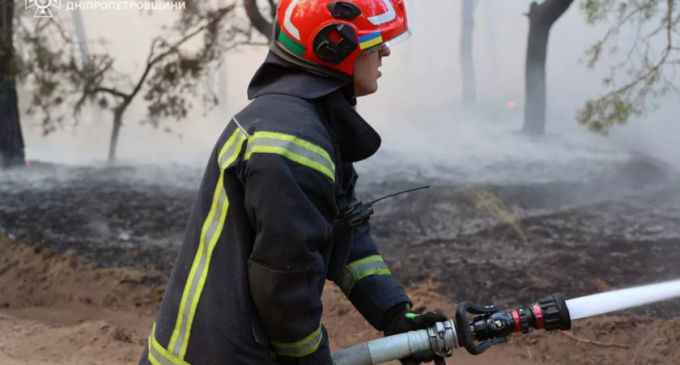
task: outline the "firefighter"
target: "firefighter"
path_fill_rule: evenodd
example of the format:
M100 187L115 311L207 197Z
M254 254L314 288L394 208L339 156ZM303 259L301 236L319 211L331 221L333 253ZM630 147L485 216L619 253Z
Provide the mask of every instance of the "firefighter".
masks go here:
M327 279L337 284L364 318L378 330L390 335L428 327L447 318L437 313L418 314L410 310L413 304L382 258L366 222L353 226L342 219L357 202L355 195L357 175L352 164L374 155L382 142L378 134L355 110L356 98L376 92L382 58L390 56L390 46L410 37L403 0L281 0L278 5L270 51L249 85L248 96L252 103L228 121L210 156L180 251L140 364L167 365L273 365L278 364L333 365L327 331L321 322L323 309L321 295ZM402 361L405 365L433 361L433 353L422 353Z

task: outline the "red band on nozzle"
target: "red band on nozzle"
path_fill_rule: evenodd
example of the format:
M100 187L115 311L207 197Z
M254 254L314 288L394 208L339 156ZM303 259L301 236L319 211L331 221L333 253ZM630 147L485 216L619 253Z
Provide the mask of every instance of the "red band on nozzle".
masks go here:
M522 331L522 327L520 318L519 314L517 310L512 310L511 312L515 326L516 332L520 332Z
M543 315L540 306L536 302L532 307L537 326L537 329L544 329L545 325Z

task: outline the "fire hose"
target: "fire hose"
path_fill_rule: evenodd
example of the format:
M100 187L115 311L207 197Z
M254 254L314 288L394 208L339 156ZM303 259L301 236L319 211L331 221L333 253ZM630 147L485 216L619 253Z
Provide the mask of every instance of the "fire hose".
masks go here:
M548 296L530 305L525 306L519 305L505 311L495 306L481 306L466 302L459 303L454 319L438 323L430 328L382 338L348 348L333 355L334 365L372 365L405 358L420 352L430 351L442 359L452 357L455 348L465 348L470 354L478 355L495 345L507 342L507 337L514 333L528 334L531 330L562 331L571 329L572 321L579 319L626 309L673 298L680 297L680 280L597 294L569 300L565 300L563 295L558 293ZM441 359L435 364L445 364Z

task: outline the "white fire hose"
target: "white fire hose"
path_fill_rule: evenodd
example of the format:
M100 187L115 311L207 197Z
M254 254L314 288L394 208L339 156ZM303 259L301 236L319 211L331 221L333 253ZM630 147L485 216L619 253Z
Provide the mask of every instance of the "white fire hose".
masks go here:
M434 363L443 364L443 358L453 357L453 349L463 347L472 355L479 355L492 346L506 342L507 336L513 333L529 333L530 329L551 331L571 329L571 321L680 297L680 279L661 283L603 293L567 300L559 293L540 299L530 306L519 306L503 311L494 306L481 306L465 302L459 304L455 319L438 323L431 328L386 337L351 347L333 355L334 365L374 365L409 357L414 354L431 351L441 359ZM474 314L475 318L469 318L467 314Z

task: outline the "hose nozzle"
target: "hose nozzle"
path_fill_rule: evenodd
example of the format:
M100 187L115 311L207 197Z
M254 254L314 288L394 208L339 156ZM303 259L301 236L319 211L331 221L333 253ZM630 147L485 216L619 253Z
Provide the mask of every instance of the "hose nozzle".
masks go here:
M544 298L529 306L517 306L510 310L502 311L494 306L481 306L466 302L459 304L456 315L456 327L460 346L465 348L473 355L481 354L493 345L507 342L507 336L513 333L529 333L530 329L543 329L548 331L567 330L571 328L571 320L565 299L562 294L557 293ZM478 315L472 319L468 318L468 314ZM481 342L476 345L475 341Z

